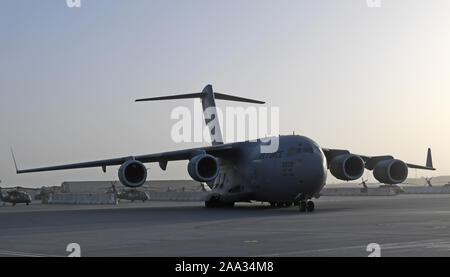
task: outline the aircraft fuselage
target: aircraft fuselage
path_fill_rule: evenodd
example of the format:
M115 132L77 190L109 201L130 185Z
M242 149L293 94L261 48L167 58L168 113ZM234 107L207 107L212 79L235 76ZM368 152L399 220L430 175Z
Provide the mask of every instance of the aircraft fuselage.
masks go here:
M208 184L211 188L213 193L220 195L220 200L227 202L246 201L251 200L273 202L291 202L308 199L318 195L326 182L327 172L326 158L320 147L312 140L304 136L291 135L278 137L279 146L277 151L272 153L261 153L261 146L264 142L260 140L253 142L249 141L233 144L238 150L238 155L219 159L220 168L218 177Z

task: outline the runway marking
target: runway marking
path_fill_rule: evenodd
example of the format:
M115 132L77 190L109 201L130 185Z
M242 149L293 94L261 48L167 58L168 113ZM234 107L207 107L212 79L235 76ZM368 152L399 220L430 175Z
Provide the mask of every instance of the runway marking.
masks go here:
M258 243L258 240L247 240L245 241L243 242L245 243Z
M450 240L441 240L438 239L434 240L412 241L406 242L390 243L384 244L380 244L382 250L393 250L411 248L417 248L440 249L450 251ZM356 249L361 249L364 254L367 252L365 250L367 245L359 245L357 246L340 247L332 248L316 249L295 251L287 252L275 253L263 255L258 255L255 257L268 257L283 256L298 255L312 253L316 253L338 251L342 251Z
M65 256L57 255L53 255L37 253L21 252L17 251L1 250L0 248L0 256L3 255L7 256L11 256L30 257L63 257Z

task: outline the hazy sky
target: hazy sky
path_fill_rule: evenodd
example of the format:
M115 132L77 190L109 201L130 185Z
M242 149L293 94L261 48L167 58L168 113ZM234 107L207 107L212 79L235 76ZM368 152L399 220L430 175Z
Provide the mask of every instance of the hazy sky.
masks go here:
M65 0L3 0L0 9L0 177L5 185L38 185L57 184L65 180L99 180L117 178L117 167L109 168L106 175L99 169L90 169L16 175L9 151L10 146L14 147L20 167L26 168L180 149L199 145L171 141L170 132L175 121L170 118L171 110L180 105L193 106L192 101L133 103L134 98L200 91L209 82L217 91L264 100L270 105L280 107L280 129L282 134L295 132L312 138L323 147L348 149L355 153L370 155L391 154L408 162L424 164L428 145L432 147L437 171L429 175L450 174L450 0L381 0L381 8L369 8L365 0L320 1L280 0L82 0L82 8L68 8ZM165 173L155 165L150 165L149 179L174 179L189 178L185 162L173 162ZM219 102L220 108L233 103ZM410 176L415 177L415 170L410 170ZM429 172L418 172L419 177Z

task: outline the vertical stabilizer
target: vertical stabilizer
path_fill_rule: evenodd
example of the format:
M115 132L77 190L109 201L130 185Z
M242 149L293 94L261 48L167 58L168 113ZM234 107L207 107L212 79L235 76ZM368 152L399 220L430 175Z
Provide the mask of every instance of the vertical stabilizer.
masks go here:
M212 145L216 145L223 144L223 140L217 112L213 90L212 85L207 85L202 92L201 100L202 104L205 123L209 130L211 138Z

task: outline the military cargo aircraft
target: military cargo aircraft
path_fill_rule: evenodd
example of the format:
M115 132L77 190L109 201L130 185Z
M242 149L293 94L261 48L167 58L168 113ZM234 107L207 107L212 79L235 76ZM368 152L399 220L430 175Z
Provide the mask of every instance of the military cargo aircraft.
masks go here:
M297 135L290 135L224 144L217 116L215 100L225 100L261 104L265 102L214 92L211 85L207 85L202 92L187 94L140 99L135 102L162 100L197 98L201 99L206 124L209 129L212 145L203 147L153 154L132 156L23 170L19 170L13 154L17 174L47 171L99 167L105 172L108 166L119 166L118 177L122 184L128 187L135 188L143 185L147 178L148 173L144 163L159 163L161 170L165 170L169 161L189 160L187 170L192 179L206 183L211 189L204 204L207 208L233 206L235 202L261 201L284 207L297 203L301 212L314 210L313 198L318 196L326 182L328 169L336 179L348 181L361 178L365 170L373 170L373 175L378 182L392 185L404 182L408 175L408 168L434 170L429 149L427 162L425 166L407 163L390 155L377 156L359 155L344 149L335 149L323 148L310 138ZM269 153L261 150L266 146L271 145L275 140L278 145L276 151Z
M31 196L27 193L18 189L11 190L6 192L5 196L2 191L2 189L0 186L0 199L3 203L4 206L6 203L10 203L14 206L18 203L24 203L28 206L32 201Z

